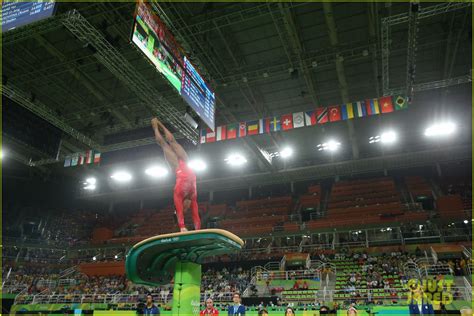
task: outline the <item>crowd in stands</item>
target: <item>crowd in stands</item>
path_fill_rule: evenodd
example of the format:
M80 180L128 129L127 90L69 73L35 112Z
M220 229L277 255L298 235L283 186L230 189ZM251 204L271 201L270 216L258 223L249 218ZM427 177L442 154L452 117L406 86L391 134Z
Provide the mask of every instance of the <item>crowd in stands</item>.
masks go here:
M214 299L221 297L226 293L237 292L242 293L248 286L250 282L250 271L246 271L242 269L242 267L235 268L229 271L226 267L220 270L210 269L203 273L201 283L201 291L205 293L210 297Z

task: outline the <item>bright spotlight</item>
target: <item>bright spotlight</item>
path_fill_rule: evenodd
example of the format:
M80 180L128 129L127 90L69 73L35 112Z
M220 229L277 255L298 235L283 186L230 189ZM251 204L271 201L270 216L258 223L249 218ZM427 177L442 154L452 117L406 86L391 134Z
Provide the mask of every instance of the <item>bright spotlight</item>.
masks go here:
M114 259L118 259L118 255L116 255L115 254Z
M95 261L97 260L97 257L95 256L93 256L92 260Z
M236 166L240 166L246 163L247 161L247 160L243 155L239 154L230 154L225 160L229 165Z
M129 173L125 171L117 171L119 172L115 172L111 177L113 179L119 182L128 182L132 179L132 175Z
M369 143L371 144L380 142L383 144L390 144L395 142L397 138L397 136L395 132L393 131L388 131L381 134L382 135L371 136L369 139Z
M195 159L188 162L188 167L195 171L199 172L200 171L204 171L207 167L207 165L203 160L199 159Z
M443 136L447 136L454 133L456 129L456 125L454 123L450 122L445 122L441 123L435 124L425 129L424 135L428 137L433 137L438 136L442 137Z
M464 220L464 224L468 224L468 220Z
M394 143L396 141L397 137L396 133L392 131L388 131L381 134L381 142L389 144L390 143Z
M86 180L86 184L95 185L97 180L95 179L97 178L92 177L91 178L87 178Z
M96 189L96 185L94 184L90 184L86 186L85 185L84 190L88 190L92 191Z
M280 153L280 155L283 159L291 157L293 154L293 149L290 147L285 147L285 149L284 147Z
M341 145L342 144L334 140L330 140L326 142L321 144L318 144L317 147L319 151L323 151L327 150L333 152L337 150L338 150Z
M165 177L168 173L168 169L161 166L152 166L145 170L145 173L149 176L155 178L160 178Z

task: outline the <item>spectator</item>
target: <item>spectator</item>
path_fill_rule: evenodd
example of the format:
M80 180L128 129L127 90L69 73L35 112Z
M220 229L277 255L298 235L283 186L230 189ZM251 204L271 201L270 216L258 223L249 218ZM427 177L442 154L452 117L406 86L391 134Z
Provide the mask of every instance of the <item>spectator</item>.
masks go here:
M159 315L160 313L159 309L158 308L154 303L153 298L151 294L148 294L147 296L146 303L143 310L143 314L146 315Z
M294 310L290 307L287 307L285 311L285 316L294 316L295 314Z
M357 316L358 314L358 312L356 308L355 309L355 304L351 303L347 311L347 316Z
M246 312L245 305L244 307L241 303L241 300L240 293L236 292L233 295L233 304L229 306L228 311L228 315L237 315L242 316L240 315L245 315L245 310Z
M206 301L206 308L202 311L200 312L200 316L215 316L219 315L219 314L218 310L214 308L213 304L213 300L210 298L209 297Z

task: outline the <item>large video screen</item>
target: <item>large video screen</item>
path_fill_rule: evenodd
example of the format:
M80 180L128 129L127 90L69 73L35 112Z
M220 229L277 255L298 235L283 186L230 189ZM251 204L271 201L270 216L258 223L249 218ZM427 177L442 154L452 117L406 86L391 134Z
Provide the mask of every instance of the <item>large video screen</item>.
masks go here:
M35 2L8 2L2 1L1 7L2 13L2 33L6 32L31 23L47 18L53 15L55 7L55 1Z
M203 79L193 66L185 55L183 50L174 38L172 34L158 16L154 14L149 4L140 1L137 5L135 21L132 36L132 41L145 55L153 64L159 72L163 75L190 106L213 131L215 126L214 120L215 110L215 96Z

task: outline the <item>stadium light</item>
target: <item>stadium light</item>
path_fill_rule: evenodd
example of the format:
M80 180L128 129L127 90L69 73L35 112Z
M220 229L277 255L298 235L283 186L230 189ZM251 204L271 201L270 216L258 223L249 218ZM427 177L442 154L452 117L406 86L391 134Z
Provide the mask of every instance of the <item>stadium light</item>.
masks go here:
M397 140L397 136L395 132L393 131L389 131L385 132L380 135L373 136L369 138L369 143L371 144L381 142L379 143L385 144L389 144L393 143Z
M334 140L330 140L328 141L317 145L318 150L321 151L325 151L327 150L332 152L336 151L340 148L341 144L341 143Z
M161 178L165 177L168 173L168 169L164 167L160 166L151 166L145 170L145 173L149 176L155 178Z
M125 171L118 171L111 175L111 178L118 182L128 182L132 179L132 175L129 173Z
M85 184L90 185L95 185L97 181L96 178L92 177L89 177L91 178L87 178L85 181Z
M97 260L97 257L95 256L93 256L92 260L95 261Z
M456 129L456 125L454 123L450 122L444 122L440 123L434 124L425 129L424 135L428 137L432 137L439 136L439 137L448 136L454 133Z
M468 224L468 220L464 220L464 224Z
M225 160L229 165L234 166L239 166L244 165L247 161L247 160L243 155L236 153L229 155Z
M97 179L93 177L90 177L85 180L83 189L86 190L92 191L96 189L96 187Z
M291 157L293 154L293 149L290 147L287 147L283 148L280 152L280 154L281 158L285 159Z
M188 167L192 169L193 170L198 172L203 171L207 169L207 165L203 160L199 159L194 159L188 162Z
M96 185L94 184L90 184L86 186L85 185L84 190L87 190L92 191L96 189Z

